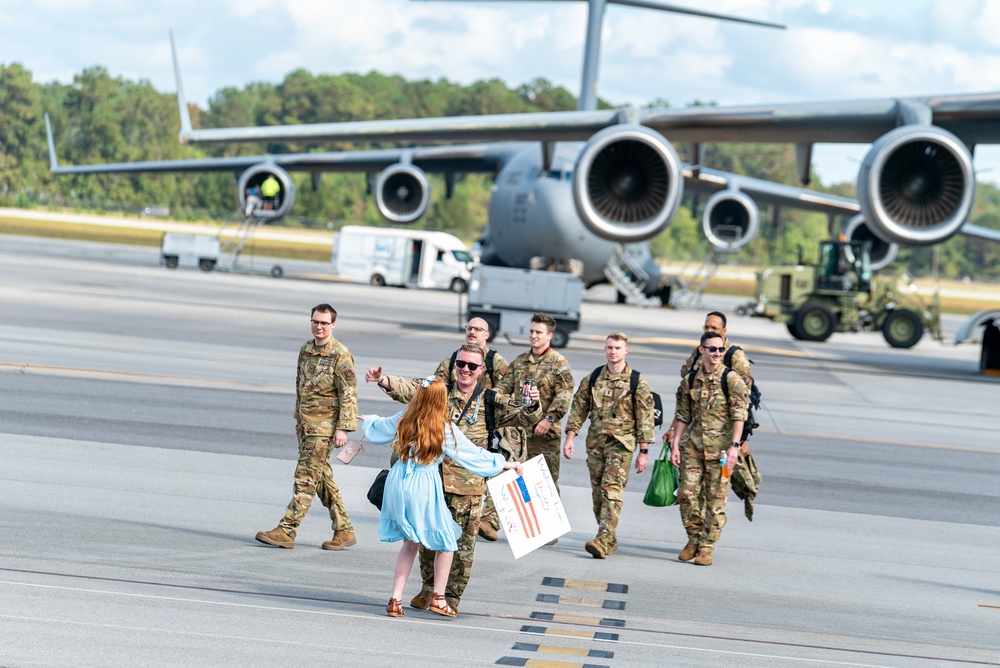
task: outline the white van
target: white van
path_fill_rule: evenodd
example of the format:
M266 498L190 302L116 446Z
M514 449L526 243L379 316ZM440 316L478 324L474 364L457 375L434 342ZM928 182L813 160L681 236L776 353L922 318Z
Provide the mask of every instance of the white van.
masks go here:
M334 237L331 262L335 274L345 279L377 286L389 285L415 288L448 289L458 293L466 291L470 277L472 258L466 246L456 237L445 232L356 226L344 226Z

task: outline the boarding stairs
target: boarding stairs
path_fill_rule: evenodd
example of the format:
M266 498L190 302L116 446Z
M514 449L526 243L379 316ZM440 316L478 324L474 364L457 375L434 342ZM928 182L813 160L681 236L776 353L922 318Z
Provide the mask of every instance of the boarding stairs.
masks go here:
M622 244L618 245L615 252L603 269L603 273L610 283L625 297L626 303L643 307L660 306L660 298L647 296L645 290L649 283L650 276L643 268L643 264L653 258L647 243L640 244Z
M234 235L223 237L224 226L219 233L220 247L219 264L234 272L240 269L239 258L242 251L253 238L260 227L266 220L252 213L245 217L239 228Z
M712 248L708 253L694 274L689 277L677 276L676 283L679 289L675 293L673 300L674 304L679 307L692 308L700 307L705 289L716 273L724 255Z

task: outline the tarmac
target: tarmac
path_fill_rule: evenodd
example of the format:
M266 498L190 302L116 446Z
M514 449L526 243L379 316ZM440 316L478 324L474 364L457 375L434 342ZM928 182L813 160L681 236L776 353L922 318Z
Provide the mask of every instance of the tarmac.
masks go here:
M732 316L729 336L748 351L764 396L763 420L751 443L764 479L751 523L734 496L713 566L698 567L675 558L685 542L676 507L652 508L641 504L649 474L633 474L625 495L617 552L595 561L582 548L596 531L584 458L564 461L560 484L573 529L555 545L513 560L507 541L479 542L471 581L456 620L410 609L398 620L384 615L397 545L377 541L378 514L364 494L389 452L374 445L349 466L334 462L335 475L358 535L358 545L338 553L319 549L331 534L325 510L315 502L292 550L269 548L252 539L257 531L274 527L290 497L296 455L292 421L294 364L312 305L327 300L340 311L335 336L354 352L358 373L379 363L390 373L425 376L462 341L456 295L294 279L323 271L316 263L285 263L287 278L164 269L155 249L0 236L0 528L0 666L262 665L425 666L901 666L1000 664L1000 492L997 487L1000 379L978 376L978 348L923 341L909 351L892 350L875 334L835 334L827 344L794 342L780 324ZM735 301L707 296L701 310L638 309L614 304L610 293L588 292L580 330L564 350L578 380L601 362L604 335L621 328L633 337L629 359L670 407L680 365L694 343L707 310L734 311ZM361 412L384 414L397 409L375 386L360 382ZM496 346L508 360L527 348L526 340L499 338ZM420 585L413 574L404 604Z

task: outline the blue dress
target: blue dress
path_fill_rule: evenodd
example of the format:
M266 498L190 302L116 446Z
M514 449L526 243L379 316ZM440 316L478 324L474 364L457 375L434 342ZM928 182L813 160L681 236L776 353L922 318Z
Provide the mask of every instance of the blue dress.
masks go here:
M457 540L462 532L445 502L439 468L440 458L429 464L419 464L412 460L396 462L391 468L386 479L379 528L379 539L384 542L407 540L420 543L430 550L452 552L457 549ZM492 453L474 444L456 427L453 431L447 423L444 428L443 453L471 472L482 477L492 477L503 469L505 458L501 455ZM405 410L391 417L367 416L362 427L365 438L375 444L386 444L391 442L395 434L397 424Z

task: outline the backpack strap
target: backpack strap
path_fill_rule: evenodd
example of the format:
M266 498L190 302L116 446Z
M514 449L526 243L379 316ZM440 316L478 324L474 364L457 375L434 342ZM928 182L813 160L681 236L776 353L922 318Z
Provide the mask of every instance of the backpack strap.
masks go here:
M485 420L488 434L487 441L487 449L495 453L499 449L495 442L495 433L496 429L495 418L495 412L496 393L491 389L484 390L485 408ZM497 450L492 449L497 446Z
M723 364L728 368L732 368L732 360L735 352L741 350L740 346L733 345L726 352L723 359Z
M594 386L598 379L601 372L605 367L603 365L594 369L590 376L588 389L590 393L592 400L593 396L593 390Z
M494 360L496 353L496 349L490 349L486 354L484 362L485 361L486 372L492 384L496 384L494 376ZM457 351L453 356L453 358L457 356Z
M453 377L454 369L458 351L456 350L451 356L449 366L448 373L448 377L449 381Z
M728 374L732 371L727 365L723 372L721 382L723 393L728 404L729 399Z
M635 396L637 390L640 377L640 373L636 370L632 368L630 378L630 392L633 397Z

